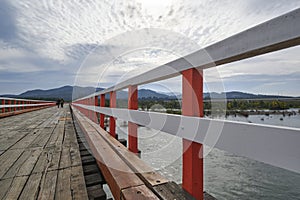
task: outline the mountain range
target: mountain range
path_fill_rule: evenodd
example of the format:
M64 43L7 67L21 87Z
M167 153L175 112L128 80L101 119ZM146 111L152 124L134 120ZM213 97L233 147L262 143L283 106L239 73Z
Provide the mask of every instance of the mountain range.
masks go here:
M54 100L62 97L66 101L68 101L86 96L95 92L103 90L103 88L86 87L72 86L64 86L62 87L45 90L37 89L33 90L29 90L25 92L18 95L9 95L11 94L4 95L0 95L3 97L20 98L45 99L50 100ZM214 98L222 98L226 95L227 99L245 99L268 98L293 98L289 96L267 95L257 94L253 94L236 91L221 93L214 93L216 92L208 93L204 93L204 98L207 99L211 97ZM156 92L152 90L148 89L138 89L138 95L139 99L172 99L181 98L181 94L177 93L174 94L170 93L165 94L163 93ZM117 91L117 99L127 99L128 95L128 91ZM108 99L108 94L107 97Z

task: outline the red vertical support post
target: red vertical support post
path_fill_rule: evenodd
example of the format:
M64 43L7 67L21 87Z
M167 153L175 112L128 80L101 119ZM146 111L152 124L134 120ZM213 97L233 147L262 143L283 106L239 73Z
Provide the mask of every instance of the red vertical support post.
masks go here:
M93 122L94 118L94 113L91 109L89 113L89 117ZM94 99L92 96L89 100L89 106L94 106L94 101L93 103Z
M130 151L134 153L138 153L138 141L137 124L134 123L129 121L128 124L128 147ZM129 86L128 91L128 109L133 110L137 110L138 108L138 93L137 86Z
M97 123L98 123L98 115L96 111L96 107L100 106L99 105L98 100L98 96L95 96L94 99L94 104L95 108L93 109L95 109L94 114L94 122Z
M8 100L7 103L9 106L11 105L11 100ZM8 112L11 112L11 108L12 107L8 107Z
M2 100L2 106L6 105L5 104L5 100L3 98ZM1 110L2 110L2 114L3 113L5 112L5 108L3 106Z
M115 139L116 135L115 127L116 125L115 118L112 116L110 116L109 130L111 137L112 135ZM111 91L110 94L110 108L116 108L116 91Z
M87 116L87 111L84 107L84 115ZM87 105L87 99L84 99L84 105Z
M88 118L91 119L91 112L92 111L88 110ZM91 98L88 98L88 106L92 105L91 104Z
M203 200L203 148L202 144L187 140L183 138L183 168L182 181L183 179L182 187L196 199L199 200ZM182 72L182 115L188 116L192 116L203 117L203 70L198 70L193 68Z
M16 111L16 105L17 103L16 102L18 101L14 100L14 104L13 111Z
M101 94L100 99L100 105L101 107L105 107L105 94ZM105 115L101 113L100 114L100 127L104 129L104 123Z

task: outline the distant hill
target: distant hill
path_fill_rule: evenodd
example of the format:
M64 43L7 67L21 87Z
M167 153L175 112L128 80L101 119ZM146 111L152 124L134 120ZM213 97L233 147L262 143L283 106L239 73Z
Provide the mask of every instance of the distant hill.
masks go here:
M103 90L103 88L86 87L72 86L63 86L63 87L46 90L37 89L35 90L30 90L18 95L0 95L0 96L16 98L25 98L40 99L55 100L58 98L62 98L66 101L72 101L72 94L74 99L80 98L91 94L97 91ZM219 93L214 92L210 93L204 93L204 99L215 98L224 98L225 95L229 99L246 99L269 98L292 98L288 96L265 95L245 93L237 91L231 91L233 92ZM141 89L137 92L140 99L172 99L181 98L181 94L176 93L176 97L174 94L165 94L161 93L148 89ZM125 91L117 91L117 99L127 99L129 93Z

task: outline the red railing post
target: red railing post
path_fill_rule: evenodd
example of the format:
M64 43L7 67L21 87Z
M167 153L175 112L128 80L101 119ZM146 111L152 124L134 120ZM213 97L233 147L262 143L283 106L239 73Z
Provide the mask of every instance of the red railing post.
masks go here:
M6 105L5 104L5 100L3 98L2 100L2 106ZM5 108L3 106L1 110L2 110L2 114L3 113L5 112Z
M14 104L13 111L16 111L16 105L17 103L16 102L18 101L14 100Z
M203 199L203 148L202 144L187 140L183 138L183 160L182 187L196 199L201 200ZM182 72L182 115L188 116L192 116L203 117L203 72L196 69L190 69Z
M87 111L84 107L84 115L87 116L88 116ZM87 105L87 99L84 99L84 105Z
M92 111L90 110L88 110L88 118L92 120ZM91 106L92 105L92 101L91 103L92 98L88 98L88 106Z
M138 153L138 141L137 124L128 121L128 147L130 151L134 153ZM128 89L128 109L135 110L139 109L138 108L138 93L137 86L129 86Z
M11 100L8 100L7 103L7 105L11 105ZM11 107L8 107L8 112L11 112Z
M95 109L94 114L94 122L97 123L98 123L98 115L96 111L96 107L98 107L99 106L98 97L99 96L95 96L94 99L94 104L95 108L93 109Z
M101 107L105 107L105 94L101 94L100 99L100 105ZM104 123L105 115L101 113L100 114L100 127L104 129Z
M115 139L116 135L115 127L116 125L115 118L112 116L110 116L109 131L111 136L112 135ZM110 94L110 108L116 108L116 91L111 91Z

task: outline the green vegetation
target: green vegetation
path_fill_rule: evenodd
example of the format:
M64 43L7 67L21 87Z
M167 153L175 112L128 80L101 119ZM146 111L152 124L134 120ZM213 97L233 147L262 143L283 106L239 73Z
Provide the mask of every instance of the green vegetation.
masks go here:
M225 102L204 102L204 108L207 112L207 114L211 113L212 107L214 111L221 111L219 112L225 111L226 107L227 112L233 111L233 112L238 110L241 111L245 111L250 110L248 111L267 110L281 110L293 108L300 108L300 101L292 100L285 101L279 100L245 100L240 99L227 102L227 105L224 105ZM146 99L139 99L138 104L140 109L145 110L156 110L159 112L164 112L172 114L181 114L181 101L172 99L173 100L167 99L148 98ZM126 99L117 99L117 108L127 108L128 103ZM109 108L109 100L106 100L105 105Z
M270 101L264 100L253 100L249 101L243 100L233 100L235 101L228 102L227 105L227 109L230 110L261 110L265 109L272 110L282 110L292 108L300 108L300 102L298 101L288 101L274 100Z

